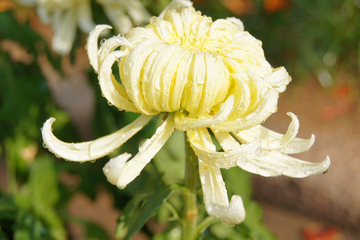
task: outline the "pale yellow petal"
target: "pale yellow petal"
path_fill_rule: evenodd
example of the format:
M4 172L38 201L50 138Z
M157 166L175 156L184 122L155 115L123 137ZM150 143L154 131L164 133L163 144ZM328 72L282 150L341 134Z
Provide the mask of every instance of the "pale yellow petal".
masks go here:
M120 72L121 79L127 92L130 99L139 110L143 113L149 115L155 115L161 113L157 110L149 107L150 103L146 102L144 98L147 97L152 97L152 94L157 93L153 89L155 88L154 83L151 89L146 89L149 91L146 96L142 92L143 85L142 81L146 81L147 77L150 82L152 80L151 76L148 76L149 70L152 66L152 62L155 55L155 52L166 46L160 39L149 39L145 40L132 49L132 51L125 57L127 58L121 60L119 64Z
M189 81L186 86L184 92L182 103L182 105L188 112L192 112L197 113L202 95L203 90L203 86L205 78L205 53L201 51L194 53L193 58L193 62L190 69L189 74Z
M285 135L275 132L264 127L259 125L247 130L241 131L237 133L233 133L234 135L240 142L245 143L250 142L258 138L262 140L262 148L269 150L276 150L283 153L290 154L298 153L306 151L313 145L315 138L313 134L310 139L304 139L296 138L297 132L298 134L299 122L296 116L292 113L288 113L292 120Z
M255 157L258 155L258 150L260 147L261 142L257 140L251 143L239 145L228 151L222 152L218 152L214 150L210 150L210 148L206 146L206 139L212 139L206 128L200 128L193 130L188 130L187 135L191 145L195 153L204 163L221 168L230 168L238 165L238 161L246 161ZM207 140L208 144L211 143Z
M247 171L267 177L270 176L274 176L283 175L295 178L302 178L317 174L325 173L328 169L330 165L330 158L327 156L325 160L320 163L316 163L308 162L292 157L286 155L276 151L267 152L265 151L250 164L246 165L242 168Z
M244 31L244 26L243 22L239 19L234 17L229 17L227 18L226 19L226 20L232 23L233 25L234 23L234 25L238 31Z
M109 101L109 103L115 106L119 109L134 112L140 112L133 103L129 100L127 96L121 94L125 94L123 87L119 84L115 78L112 73L112 66L115 61L127 54L127 52L123 51L114 51L107 56L100 67L98 79L99 79L99 82L103 96Z
M104 166L103 170L109 182L115 185L120 189L124 188L139 175L142 170L151 160L155 155L162 147L166 142L172 134L174 130L174 118L173 114L169 114L166 119L158 129L157 129L155 134L149 139L145 140L139 148L139 151L134 158L124 163L124 159L128 158L127 154L123 156L112 159Z
M241 223L245 218L245 210L240 196L234 195L232 197L230 203L227 195L227 191L219 168L204 163L203 161L199 160L199 173L204 196L205 207L209 215L222 220L222 222L232 225Z
M48 119L44 124L42 130L42 136L45 146L52 152L56 155L67 160L81 162L94 160L104 156L110 153L120 146L140 130L150 121L151 117L144 115L142 115L133 122L121 129L116 132L111 134L92 141L80 143L67 143L60 140L56 138L52 132L52 123L56 120L53 118Z
M181 112L176 112L175 115L175 124L176 128L182 131L187 131L185 130L200 128L213 127L226 120L232 110L234 102L234 96L232 95L228 97L228 98L223 104L220 109L214 116L202 119L193 118L184 116L185 115Z
M112 27L108 25L97 25L94 30L90 32L86 48L87 48L87 52L90 63L96 73L99 69L98 58L98 39L101 33L106 30L109 29L113 28Z
M173 8L175 11L179 11L183 8L188 7L193 5L192 1L186 0L173 0L160 14L159 17L162 18L166 12L171 11Z
M287 85L290 83L291 79L291 78L288 73L284 67L280 67L275 69L274 69L272 73L264 78L264 80L277 90L279 92L281 92L285 91Z
M235 120L231 120L225 121L213 127L214 129L218 130L234 132L245 130L260 124L266 120L270 115L276 111L277 107L278 93L273 90L267 93L263 101L259 107L254 111L249 113L247 116L239 118Z
M109 38L109 39L106 40L104 39L98 51L98 63L101 67L102 63L107 56L119 47L121 47L121 50L126 51L130 48L132 48L132 44L125 38L120 35Z
M325 172L328 168L330 164L330 160L328 157L321 163L313 163L300 160L286 155L276 151L270 151L262 149L257 149L254 156L246 158L242 158L236 162L239 167L246 171L263 176L268 177L283 175L299 178L306 177L308 176ZM239 147L239 145L228 132L220 132L214 131L215 136L226 153L227 152Z
M146 102L148 103L149 107L157 111L162 112L171 112L175 110L171 109L169 105L170 97L170 93L172 85L172 80L177 70L176 68L179 63L178 54L183 55L184 52L180 46L176 45L170 45L164 44L150 55L144 69L146 69L146 74L143 78L142 87L142 93Z
M52 48L60 54L65 55L70 53L73 43L75 39L77 23L76 25L76 13L75 9L71 9L67 11L56 10L53 16L53 21L54 35L52 41Z

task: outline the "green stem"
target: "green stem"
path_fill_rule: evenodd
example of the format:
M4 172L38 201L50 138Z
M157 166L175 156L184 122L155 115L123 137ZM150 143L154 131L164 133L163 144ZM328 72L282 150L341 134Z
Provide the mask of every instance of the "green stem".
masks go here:
M185 179L184 183L185 187L189 190L184 195L184 204L183 215L184 219L183 228L183 240L194 240L196 235L196 225L197 221L196 220L198 212L197 207L197 192L198 170L198 160L194 152L189 143L185 133L185 140L186 162Z

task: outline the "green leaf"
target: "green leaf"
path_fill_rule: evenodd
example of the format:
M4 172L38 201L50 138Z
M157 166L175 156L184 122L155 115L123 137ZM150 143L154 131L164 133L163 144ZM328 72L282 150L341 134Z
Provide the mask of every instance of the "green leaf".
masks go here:
M158 189L152 196L148 197L146 202L142 208L140 209L140 213L136 216L132 217L132 226L127 225L130 222L120 221L118 227L117 232L118 234L127 232L123 240L127 240L131 239L136 232L141 229L154 212L158 209L161 204L168 199L174 191L181 189L179 185L171 185L166 187ZM132 202L130 208L133 210L136 206L136 202ZM126 219L125 214L124 217L120 217L121 221ZM132 212L131 210L127 212ZM123 231L119 233L118 231ZM138 203L140 202L142 201L138 201ZM126 217L129 218L129 216Z
M54 238L59 240L66 239L66 232L64 228L62 220L58 217L57 213L53 209L54 205L58 202L59 197L58 186L57 173L54 164L52 160L48 155L43 157L38 157L35 161L31 167L29 179L28 184L24 185L20 194L22 193L29 196L28 202L29 200L31 203L31 207L37 216L41 218L47 226L53 237ZM24 195L22 198L17 199L24 199Z

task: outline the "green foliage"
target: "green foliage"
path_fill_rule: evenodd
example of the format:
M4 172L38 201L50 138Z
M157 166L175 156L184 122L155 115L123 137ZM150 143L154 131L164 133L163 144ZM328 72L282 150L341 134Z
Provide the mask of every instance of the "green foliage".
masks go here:
M123 213L120 217L118 221L118 226L116 232L116 237L123 238L124 240L131 239L136 232L142 228L147 221L154 213L168 198L174 191L179 190L179 185L171 185L159 189L150 195L145 193L136 195L127 205Z

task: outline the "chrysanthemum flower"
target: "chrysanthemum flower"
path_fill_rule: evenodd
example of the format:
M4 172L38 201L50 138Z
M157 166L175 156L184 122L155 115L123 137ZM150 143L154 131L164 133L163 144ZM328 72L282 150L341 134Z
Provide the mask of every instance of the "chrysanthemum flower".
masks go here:
M43 23L48 24L52 24L54 31L54 35L52 41L52 47L54 51L64 55L69 53L75 39L77 27L79 27L82 32L88 33L96 26L92 19L91 4L91 0L16 0L20 3L27 6L36 6L38 15ZM116 28L116 30L122 33L127 33L133 26L133 24L138 25L148 20L150 16L142 4L139 0L123 1L125 0L96 0L104 9L105 13Z
M120 110L141 113L137 120L118 131L112 134L93 141L81 143L66 143L59 140L52 133L51 126L55 119L51 118L43 125L43 139L50 151L65 159L81 162L93 160L108 154L120 146L147 124L152 117L161 116L165 119L154 135L140 146L138 154L130 160L131 154L125 153L110 160L103 169L104 173L109 181L122 189L134 179L161 148L176 129L186 132L188 140L199 160L199 171L206 209L209 214L229 224L238 224L244 220L245 213L240 195L235 195L229 200L220 169L224 168L239 167L246 171L268 177L283 175L298 178L325 172L331 163L328 157L321 163L309 163L287 155L307 151L314 144L314 135L309 139L296 138L299 127L299 121L293 113L288 113L292 120L287 131L284 135L272 131L260 125L276 110L279 93L284 91L291 79L284 67L272 68L265 58L260 42L244 30L242 22L235 18L220 19L215 21L195 10L190 1L173 1L160 16L151 18L149 25L132 29L126 36L115 36L105 41L98 50L98 38L101 32L111 27L104 25L97 26L90 34L88 41L88 53L92 66L98 74L102 92L109 102ZM112 72L113 63L119 66L121 82L117 81ZM212 136L221 144L222 151L217 151Z

